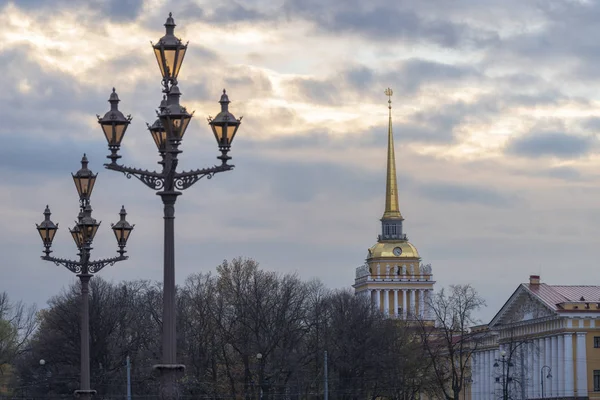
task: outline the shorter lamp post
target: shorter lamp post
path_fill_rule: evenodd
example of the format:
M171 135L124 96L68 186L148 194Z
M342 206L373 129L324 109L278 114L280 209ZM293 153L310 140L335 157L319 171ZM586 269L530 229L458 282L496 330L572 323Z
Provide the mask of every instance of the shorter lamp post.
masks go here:
M508 384L513 381L509 375L510 369L513 365L510 359L506 360L506 351L502 350L500 354L501 358L495 360L494 367L497 368L500 366L499 363L503 364L502 365L502 400L508 400ZM496 382L500 382L500 378L496 378Z
M262 353L258 353L257 352L256 357L258 364L258 383L259 393L258 391L259 396L259 400L262 400L263 396L263 391L262 387L263 383L263 367L262 363L263 361L263 357Z
M552 378L551 371L552 370L550 366L545 365L541 367L540 373L541 377L540 381L541 385L541 396L543 400L545 397L544 381L544 377L550 379ZM545 376L544 371L547 370L547 374Z
M39 362L41 374L41 378L40 380L44 385L44 389L46 392L49 391L50 383L49 385L49 380L52 375L51 371L50 371L46 365L47 364L45 360L46 359L40 359Z
M90 260L93 240L100 224L92 216L92 209L90 203L90 197L98 174L94 174L87 168L88 160L84 153L81 163L82 168L72 176L80 198L80 210L76 224L70 231L78 250L79 260L62 259L50 256L52 243L59 226L50 220L51 212L47 205L44 214L44 220L36 227L43 241L45 255L41 257L43 260L53 262L57 265L62 265L79 277L81 284L81 369L80 389L75 391L75 395L83 399L89 399L97 392L90 388L89 330L89 281L92 276L106 266L127 259L125 247L133 226L126 221L126 212L123 206L120 212L120 220L111 226L117 240L119 256L95 261ZM40 359L40 365L45 365L45 361Z

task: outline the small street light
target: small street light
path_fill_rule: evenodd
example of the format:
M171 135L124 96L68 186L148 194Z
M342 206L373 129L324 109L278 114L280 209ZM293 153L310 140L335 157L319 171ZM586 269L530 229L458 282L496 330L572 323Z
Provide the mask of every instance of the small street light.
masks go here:
M541 377L540 381L541 387L541 396L542 400L545 398L544 379L545 378L549 379L553 378L552 377L551 373L552 369L550 366L545 365L541 367L540 373ZM545 377L544 376L544 371L547 370L547 373Z
M162 362L154 366L160 373L160 381L159 398L172 400L180 397L177 379L186 366L176 363L176 323L174 221L176 200L183 190L187 189L204 177L210 179L217 173L230 171L235 167L227 163L231 158L228 154L235 135L241 123L241 118L237 119L229 110L229 98L224 89L220 99L221 111L214 119L209 116L208 121L217 141L218 149L222 154L216 158L221 161L220 165L188 171L177 171L178 155L182 152L179 148L193 116L180 102L181 93L177 80L188 46L174 35L175 22L170 12L165 24L166 32L157 43L152 45L162 78L162 97L157 114L157 119L151 124L146 124L159 153L162 170L152 171L130 167L116 163L121 157L118 153L126 130L131 121L131 116L126 116L118 109L119 98L114 88L109 98L110 110L102 117L98 116L98 121L107 140L110 153L107 157L110 161L104 168L126 174L127 178L135 177L148 187L156 191L163 201L164 241L162 333ZM119 242L127 239L128 228L120 222L113 226ZM74 238L79 238L79 232L74 232Z
M42 259L65 267L79 277L81 284L81 373L80 389L75 391L76 395L83 399L90 399L97 392L90 388L89 332L89 281L93 275L106 266L127 259L125 248L130 233L133 228L125 219L126 213L123 207L120 212L121 220L112 226L117 240L119 256L95 261L90 260L93 240L100 225L92 216L92 209L90 203L90 197L98 174L93 174L88 168L88 160L84 153L81 163L82 167L73 177L80 201L80 208L76 224L70 231L78 250L79 260L62 259L50 256L52 243L59 226L51 221L51 211L47 205L44 214L44 219L40 224L36 224L44 246L44 255ZM42 367L47 363L42 359L38 362Z

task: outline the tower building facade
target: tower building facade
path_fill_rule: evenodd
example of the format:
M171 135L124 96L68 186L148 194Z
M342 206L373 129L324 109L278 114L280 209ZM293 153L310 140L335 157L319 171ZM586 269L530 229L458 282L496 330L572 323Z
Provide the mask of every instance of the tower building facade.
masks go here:
M398 197L395 154L392 125L392 90L388 88L385 93L388 97L389 120L388 127L387 162L385 208L381 221L381 231L376 244L369 248L365 264L357 268L354 287L356 295L368 297L375 307L387 316L406 320L417 319L432 320L427 303L432 294L434 284L431 265L425 265L421 263L421 258L415 246L409 240L403 229L404 219L400 211Z

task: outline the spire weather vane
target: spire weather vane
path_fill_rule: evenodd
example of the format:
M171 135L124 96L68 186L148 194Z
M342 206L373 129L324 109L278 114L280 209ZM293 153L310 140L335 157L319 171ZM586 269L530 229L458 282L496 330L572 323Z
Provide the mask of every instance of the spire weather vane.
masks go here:
M386 88L384 92L386 96L388 96L389 109L390 107L391 109L391 97L393 94L393 90L390 88Z

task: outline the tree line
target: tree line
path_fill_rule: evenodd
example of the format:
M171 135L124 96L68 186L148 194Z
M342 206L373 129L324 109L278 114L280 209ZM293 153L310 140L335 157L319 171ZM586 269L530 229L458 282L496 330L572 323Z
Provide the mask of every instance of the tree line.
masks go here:
M351 290L330 290L317 280L303 281L295 274L281 274L260 269L258 263L250 259L238 258L218 265L216 274L199 273L189 276L177 290L177 322L178 362L187 366L180 387L184 398L269 400L274 399L315 399L324 397L325 377L325 351L327 356L329 398L342 400L384 397L390 399L457 398L460 390L454 383L463 377L445 373L436 357L446 357L449 352L439 351L445 342L431 339L431 326L384 318L363 296L355 296ZM162 293L160 284L142 280L113 283L94 276L90 284L90 348L92 388L98 391L98 398L124 398L126 391L127 357L130 361L131 389L134 399L153 399L157 392L158 378L151 367L160 360ZM48 301L48 307L38 312L17 302L11 309L9 299L0 297L0 396L20 398L69 398L78 387L80 354L80 287L75 283ZM431 302L448 301L453 297L441 291ZM452 388L448 391L441 390L449 382Z

